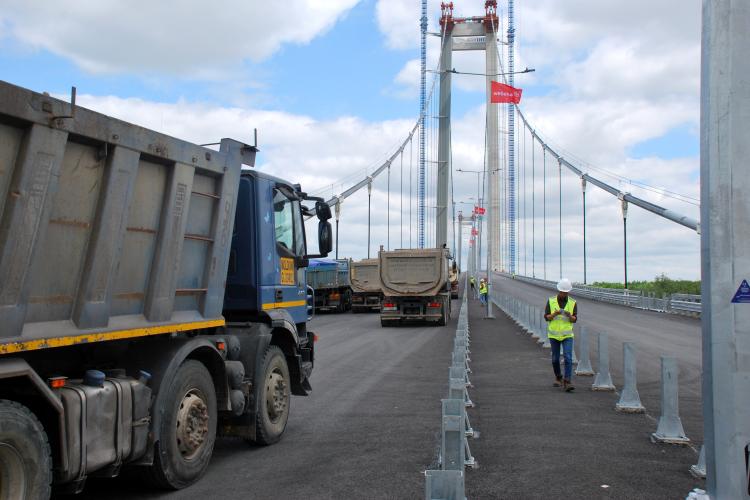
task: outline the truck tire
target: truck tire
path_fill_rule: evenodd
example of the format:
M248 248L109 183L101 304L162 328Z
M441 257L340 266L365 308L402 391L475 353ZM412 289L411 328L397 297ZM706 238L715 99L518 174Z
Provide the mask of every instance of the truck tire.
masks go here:
M439 326L446 326L448 322L448 319L450 315L450 299L443 301L443 304L441 316L437 324Z
M443 307L443 311L442 311L440 319L436 322L437 326L446 326L447 324L445 307Z
M47 500L51 495L52 467L51 450L47 435L41 423L29 409L14 401L0 400L0 499Z
M205 366L198 361L188 359L178 369L175 375L169 383L165 399L164 412L160 425L160 439L156 446L154 463L149 470L149 478L154 485L167 489L182 489L199 480L205 472L210 461L216 437L217 419L217 409L215 389L211 375Z
M290 376L285 356L278 346L269 346L265 353L263 360L263 378L258 385L258 408L256 418L256 443L262 445L268 445L278 442L285 430L289 415L290 397Z

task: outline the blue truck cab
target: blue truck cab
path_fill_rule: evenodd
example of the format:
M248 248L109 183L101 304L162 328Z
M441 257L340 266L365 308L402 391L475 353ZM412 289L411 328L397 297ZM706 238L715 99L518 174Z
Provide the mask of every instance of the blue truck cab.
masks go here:
M330 209L322 199L308 196L299 186L255 170L243 170L240 180L225 292L223 314L229 327L240 327L244 325L267 324L274 328L293 333L293 345L287 345L287 360L292 378L292 393L303 395L310 391L309 379L314 360L313 334L307 328L309 299L305 273L310 258L328 254L330 243ZM308 255L304 218L317 215L319 220L318 230L319 254ZM315 203L314 208L305 204L311 201Z

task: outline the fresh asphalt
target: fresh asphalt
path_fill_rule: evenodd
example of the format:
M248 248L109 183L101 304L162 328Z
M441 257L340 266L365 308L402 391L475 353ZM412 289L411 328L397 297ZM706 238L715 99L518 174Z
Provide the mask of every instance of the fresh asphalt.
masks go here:
M479 439L470 441L472 453L479 465L478 470L469 470L466 479L467 498L537 499L558 498L596 499L683 499L694 487L701 487L703 482L690 476L688 468L698 460L693 450L687 447L652 444L649 437L656 424L649 415L616 413L617 394L590 391L592 377L574 377L575 391L569 394L551 385L554 379L548 349L543 349L498 309L494 308L495 319L483 319L486 309L473 299L470 304L472 380L471 398L476 407L468 411L473 428L481 433Z
M597 332L606 332L609 338L610 368L615 386L619 388L623 385L623 342L633 342L636 348L638 388L642 402L650 415L658 419L660 407L661 356L671 356L677 359L679 370L679 409L684 429L697 451L703 441L703 430L701 378L702 363L701 336L701 323L699 319L678 315L642 310L575 297L579 305L579 324L586 325L590 335L590 346L592 366L596 372L597 362ZM495 275L493 285L495 289L532 304L541 309L554 291L501 276Z
M219 439L206 477L190 488L176 492L155 491L128 476L112 480L90 481L81 499L179 498L184 499L244 498L253 499L424 499L424 470L437 467L440 432L440 400L447 391L447 374L459 302L455 300L453 319L447 327L416 326L381 328L377 314L329 314L316 316L311 327L319 336L311 397L293 397L289 423L282 442L269 447L257 447L236 439ZM589 392L590 379L578 378L576 394L567 394L552 388L548 354L496 309L496 320L485 320L476 300L471 303L473 389L470 394L477 407L468 411L475 429L482 434L470 443L480 468L466 471L466 489L468 498L681 498L702 482L692 479L686 470L696 459L690 448L654 445L647 438L656 425L648 415L624 415L614 412L615 394ZM645 383L639 386L648 410L658 416L658 381L656 402L650 402L649 365L638 359ZM530 301L544 300L546 290L521 289L512 282L513 293L527 293ZM643 312L609 306L623 311L609 313L611 326L629 315ZM593 321L593 307L581 301L581 316ZM617 341L609 342L615 357Z
M236 439L219 439L207 474L201 481L186 490L170 493L156 492L129 478L92 482L80 498L101 499L169 498L190 499L297 499L420 498L424 496L424 470L436 467L441 423L441 400L447 390L448 369L460 302L455 299L453 319L447 327L415 326L381 328L378 314L322 314L315 317L310 328L319 335L312 381L313 393L308 397L292 397L289 423L281 442L269 447L257 447Z

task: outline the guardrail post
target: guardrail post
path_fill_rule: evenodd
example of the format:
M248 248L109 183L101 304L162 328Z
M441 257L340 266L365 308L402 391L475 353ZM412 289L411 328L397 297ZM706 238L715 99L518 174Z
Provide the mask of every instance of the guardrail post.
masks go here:
M702 445L700 451L698 463L690 467L690 472L694 477L699 478L706 478L706 468L705 449L705 445Z
M597 391L614 391L615 387L612 380L609 368L608 334L604 333L599 333L598 338L598 369L592 386L592 390Z
M589 336L587 327L582 325L579 330L579 349L580 355L578 363L574 373L579 376L593 376L594 372L591 365L589 349Z
M686 444L690 443L690 439L686 436L679 416L678 399L678 383L679 369L677 363L676 358L672 357L662 356L661 361L662 374L661 383L661 415L659 419L656 432L651 435L652 442L675 444Z
M542 348L551 348L551 346L548 334L548 325L547 321L542 318L542 328L541 337L538 342L542 344Z
M538 341L541 337L542 333L541 332L541 314L542 314L538 308L535 308L534 311L533 328L532 326L531 334L532 340Z
M645 409L641 402L637 388L636 377L636 357L634 344L626 341L623 345L623 359L624 381L624 386L619 400L616 404L616 410L621 412L632 413L643 413Z
M425 500L465 500L465 493L464 470L427 470L425 473L426 480L425 491Z
M441 454L441 470L463 470L465 461L464 434L464 414L465 410L461 399L444 399L442 402L442 431Z
M455 380L459 380L463 381L463 395L458 397L457 399L462 399L464 402L466 407L474 407L474 403L470 399L467 388L470 384L465 368L463 366L454 364L450 369L449 380L451 383Z

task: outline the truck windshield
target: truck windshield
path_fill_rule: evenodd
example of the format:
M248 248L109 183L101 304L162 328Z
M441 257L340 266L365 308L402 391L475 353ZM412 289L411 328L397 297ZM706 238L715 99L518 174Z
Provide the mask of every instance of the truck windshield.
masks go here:
M274 190L274 213L275 235L277 242L291 252L295 252L294 237L294 215L292 201L288 198L279 190Z

